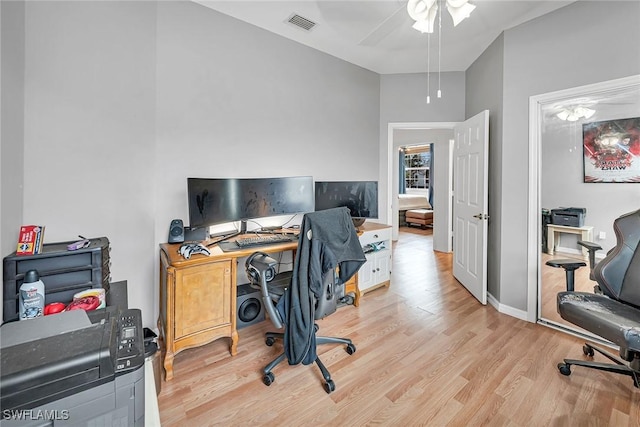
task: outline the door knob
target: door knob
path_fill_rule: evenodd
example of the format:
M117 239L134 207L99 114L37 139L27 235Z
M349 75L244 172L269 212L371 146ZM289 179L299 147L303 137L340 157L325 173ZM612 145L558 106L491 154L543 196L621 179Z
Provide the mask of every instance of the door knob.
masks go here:
M478 219L481 220L485 220L489 219L489 215L480 213L480 214L473 215L473 217Z

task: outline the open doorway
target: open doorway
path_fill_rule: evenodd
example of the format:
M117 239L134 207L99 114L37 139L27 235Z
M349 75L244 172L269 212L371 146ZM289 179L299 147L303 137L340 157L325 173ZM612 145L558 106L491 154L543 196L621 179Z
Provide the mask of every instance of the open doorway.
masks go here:
M433 192L431 173L433 166L433 144L425 142L415 145L403 145L398 148L398 165L399 169L398 180L398 217L399 227L419 226L424 229L426 227L432 228L433 224L432 196Z
M388 210L387 217L390 218L393 231L393 240L399 240L399 191L400 185L399 148L405 146L413 146L428 143L432 144L433 168L430 172L430 182L433 186L432 204L433 208L433 249L442 252L452 252L451 194L452 176L451 178L452 163L451 159L454 123L388 123L388 160L387 177L388 199L387 204Z
M592 240L603 248L596 256L596 262L617 244L612 222L619 216L636 209L640 190L636 182L608 181L599 182L587 179L587 171L595 165L594 157L586 137L588 130L619 119L640 117L640 75L627 77L538 95L530 97L530 118L529 233L528 263L529 267L527 319L573 333L589 335L557 315L556 294L566 289L565 272L546 265L546 261L555 258L573 258L588 262L577 240ZM583 214L582 221L561 233L552 221L543 221L552 209L570 206L579 208ZM591 293L595 284L590 278L588 266L575 271L575 289ZM589 114L572 117L565 115L568 107ZM601 175L617 173L606 167L601 170ZM576 233L585 230L584 236Z

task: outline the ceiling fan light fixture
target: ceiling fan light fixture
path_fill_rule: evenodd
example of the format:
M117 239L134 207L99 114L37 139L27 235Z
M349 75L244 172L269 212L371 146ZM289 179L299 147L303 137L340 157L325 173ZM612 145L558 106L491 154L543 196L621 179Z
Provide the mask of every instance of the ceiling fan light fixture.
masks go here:
M422 21L428 19L429 14L433 8L437 9L437 5L436 0L409 0L407 4L407 10L409 15L413 20L418 21Z
M438 9L438 0L408 0L407 5L407 10L409 15L416 23L413 24L413 28L423 33L433 33L434 24ZM469 3L469 0L445 0L447 9L453 20L454 26L456 26L465 19L469 17L471 12L477 7Z
M439 2L444 9L445 4L453 20L454 26L456 26L470 15L476 6L469 4L469 0L407 0L407 10L410 17L415 21L412 26L415 30L428 34L427 49L427 104L431 102L430 91L430 35L435 31L436 18L438 18L438 81L437 98L442 98L442 93L440 86L440 62L442 39L442 11L439 11Z
M467 3L465 3L458 7L451 5L451 0L447 0L447 9L453 20L454 26L456 26L465 19L469 17L471 13L477 6Z
M596 111L592 109L585 107L578 107L577 109L576 107L576 112L586 119L588 119L592 117L595 113Z
M432 33L433 31L433 25L430 25L429 21L423 20L425 21L416 21L412 26L414 29L422 33Z
M418 20L414 23L412 27L422 33L433 33L435 26L435 20L437 16L437 6L430 9L428 15L423 19Z
M582 118L588 119L592 117L596 112L596 110L581 106L576 106L578 107L565 108L556 114L559 119L572 122L577 121Z

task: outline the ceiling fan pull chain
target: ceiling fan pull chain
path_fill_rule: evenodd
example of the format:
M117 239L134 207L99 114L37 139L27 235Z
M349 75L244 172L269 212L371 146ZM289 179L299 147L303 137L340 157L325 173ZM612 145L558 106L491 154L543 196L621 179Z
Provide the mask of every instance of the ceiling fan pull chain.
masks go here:
M441 40L442 16L442 12L444 5L438 9L439 22L438 33L438 83L437 98L441 98L442 94L441 89Z
M432 34L428 33L427 38L427 104L430 104L430 39L431 35Z

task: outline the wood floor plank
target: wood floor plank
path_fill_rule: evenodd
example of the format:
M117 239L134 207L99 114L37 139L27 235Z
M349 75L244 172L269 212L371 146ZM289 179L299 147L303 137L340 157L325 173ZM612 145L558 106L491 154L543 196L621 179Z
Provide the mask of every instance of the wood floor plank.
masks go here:
M269 388L262 383L261 369L282 350L279 344L267 348L263 334L274 327L267 321L241 329L237 355L231 357L225 339L179 353L174 360L174 378L168 382L163 381L159 401L162 426L306 426L310 425L353 426L375 425L396 426L617 426L640 426L640 390L633 387L630 377L576 367L567 378L558 372L556 364L564 358L582 358L582 340L543 326L526 322L497 312L493 307L480 305L451 275L451 255L432 251L431 230L401 228L400 238L393 246L392 285L364 294L359 307L347 306L319 322L321 335L351 337L358 349L352 356L340 345L319 346L318 353L332 375L337 389L329 395L322 389L323 379L315 366L281 364L274 369L275 381Z

